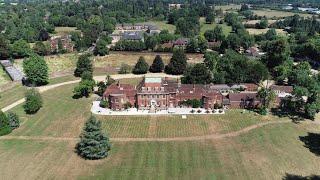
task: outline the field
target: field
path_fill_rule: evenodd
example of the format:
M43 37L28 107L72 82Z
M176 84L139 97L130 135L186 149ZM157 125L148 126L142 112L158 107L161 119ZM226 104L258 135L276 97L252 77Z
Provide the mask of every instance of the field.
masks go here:
M240 6L242 5L231 4L227 5L215 6L215 8L216 10L221 9L224 11L234 10L238 10L242 7Z
M119 68L123 62L124 63L133 66L135 65L138 60L140 56L143 56L148 64L151 65L156 55L159 54L162 58L164 62L164 64L168 64L172 55L171 53L149 53L129 52L131 53L125 52L113 52L109 55L100 57L95 57L94 61L95 67L110 67ZM193 63L202 62L202 55L200 54L188 54L187 56L188 58L190 63Z
M174 33L176 28L175 25L169 24L165 21L147 21L149 22L145 22L145 24L152 24L156 26L161 30L167 30L171 33Z
M319 173L320 157L309 151L298 138L308 136L308 132L320 132L320 126L316 124L306 123L297 124L287 123L268 125L245 132L234 137L195 141L151 142L124 142L112 141L112 150L109 157L103 160L93 161L87 161L80 158L74 152L74 147L83 125L85 121L90 115L90 104L94 98L72 99L72 90L75 85L67 85L43 93L44 106L36 115L25 115L21 105L12 110L21 116L22 123L21 127L10 134L11 139L0 139L0 171L2 179L152 179L281 179L286 176L286 173L305 176ZM253 113L238 111L230 111L224 116L190 116L186 119L176 116L134 117L97 117L103 121L103 129L111 138L147 138L151 137L164 138L194 137L211 134L216 135L235 132L252 125L270 121L282 121L287 120L271 116L260 116Z
M76 63L78 58L78 54L74 53L67 53L69 54L54 55L46 56L44 57L47 64L49 68L49 74L53 75L54 74L60 72L69 72L74 70L76 66ZM13 63L19 68L22 69L23 61L21 60L17 60Z
M217 25L216 23L208 24L205 23L205 18L201 17L200 20L200 34L202 34L202 35L208 30L213 30ZM226 24L219 24L222 28L225 35L228 35L232 30L231 26L227 26Z
M248 34L256 35L261 34L265 34L269 29L270 28L263 29L247 28L245 29L250 33ZM277 34L280 35L287 35L288 33L282 29L276 29Z
M259 16L265 16L269 19L270 18L281 18L296 15L294 14L298 14L297 13L282 11L266 9L262 9L264 10L253 10L254 14L257 14ZM310 14L298 13L300 16L305 17L312 17L312 15Z
M56 33L55 35L61 36L70 34L70 32L75 32L80 31L75 27L55 27L55 33Z

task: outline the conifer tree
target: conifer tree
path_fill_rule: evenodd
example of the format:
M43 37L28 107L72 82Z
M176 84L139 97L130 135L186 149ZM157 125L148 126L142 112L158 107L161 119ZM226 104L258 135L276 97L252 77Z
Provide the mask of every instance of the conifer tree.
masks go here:
M109 152L111 148L111 143L110 145L109 139L101 130L101 122L98 120L93 116L91 116L85 124L85 126L81 135L80 136L80 142L76 145L76 149L79 156L83 157L83 158L92 160L101 159L107 157Z
M139 59L132 72L135 74L144 74L148 72L149 66L146 62L144 58L144 57L141 56Z
M153 73L158 73L163 71L164 69L164 64L162 59L160 55L157 55L154 60L152 65L150 67L149 71Z
M179 75L183 74L187 67L187 58L185 54L183 49L178 49L173 52L173 55L169 63L165 68L165 72L168 74Z

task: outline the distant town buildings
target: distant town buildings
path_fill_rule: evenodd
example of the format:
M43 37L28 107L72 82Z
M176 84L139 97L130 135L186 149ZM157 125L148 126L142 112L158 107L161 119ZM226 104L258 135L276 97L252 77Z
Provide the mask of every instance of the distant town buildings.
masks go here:
M160 29L158 29L155 25L149 24L139 23L135 23L137 24L120 24L116 25L115 30L110 36L112 39L112 44L114 44L121 40L133 40L144 41L144 33L151 35L155 34L160 33Z

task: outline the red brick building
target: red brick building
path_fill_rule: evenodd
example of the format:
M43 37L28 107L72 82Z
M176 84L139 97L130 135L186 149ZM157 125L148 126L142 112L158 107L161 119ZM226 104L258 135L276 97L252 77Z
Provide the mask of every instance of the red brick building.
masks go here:
M255 92L248 92L246 93L230 93L228 96L229 102L230 103L225 105L227 105L231 108L256 108L260 106L261 104L261 100L257 97L257 93Z
M130 105L134 106L136 102L136 87L133 86L128 84L120 84L118 81L118 83L110 85L106 90L103 95L104 99L107 100L108 100L110 108L114 110L121 110L125 108L125 104L130 103Z
M136 87L129 85L114 84L108 87L104 94L104 99L109 100L110 108L114 110L119 110L124 109L124 104L129 103L140 109L148 110L152 109L157 110L163 110L172 107L180 107L181 103L189 99L197 99L202 101L204 108L213 108L216 103L222 106L223 96L218 90L210 89L207 85L202 85L182 84L178 81L168 80L170 79L152 78L144 78L144 80L140 82L138 86Z

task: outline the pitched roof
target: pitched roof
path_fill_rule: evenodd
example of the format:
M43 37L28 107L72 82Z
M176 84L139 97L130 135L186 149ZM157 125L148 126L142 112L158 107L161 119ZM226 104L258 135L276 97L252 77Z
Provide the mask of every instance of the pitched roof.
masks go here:
M143 36L141 32L124 32L123 37L123 39L128 40L142 40L143 38Z
M230 92L229 97L230 102L240 102L244 100L250 99L254 99L255 101L259 101L259 99L257 97L257 93L231 93Z
M293 91L293 86L287 86L275 85L271 85L270 88L271 89L275 91L279 91L288 93L292 93Z
M104 93L104 96L114 95L125 94L127 96L135 96L136 94L136 90L134 86L129 84L121 84L116 83L112 84L108 87Z

